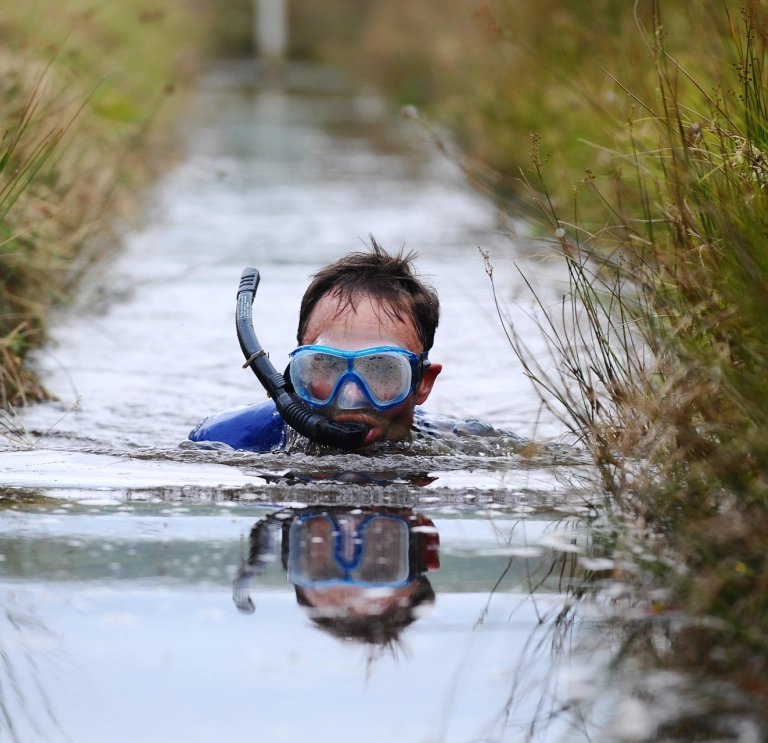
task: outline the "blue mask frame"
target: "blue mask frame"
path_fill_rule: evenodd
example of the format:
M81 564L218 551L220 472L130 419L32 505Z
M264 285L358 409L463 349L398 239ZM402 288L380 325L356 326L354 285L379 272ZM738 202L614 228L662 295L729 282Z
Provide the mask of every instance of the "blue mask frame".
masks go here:
M309 351L322 353L346 360L348 369L339 376L327 400L320 400L312 395L294 379L292 368L293 364L289 365L291 380L296 394L314 408L324 408L331 405L346 382L353 380L375 409L382 411L398 406L409 397L421 381L424 369L428 368L430 364L427 353L416 354L403 348L392 346L382 346L353 351L345 351L321 345L305 345L297 348L290 354L291 360L300 353ZM405 356L410 363L411 373L410 386L399 395L386 403L378 400L372 392L366 380L354 367L355 360L367 356L385 353L395 353Z

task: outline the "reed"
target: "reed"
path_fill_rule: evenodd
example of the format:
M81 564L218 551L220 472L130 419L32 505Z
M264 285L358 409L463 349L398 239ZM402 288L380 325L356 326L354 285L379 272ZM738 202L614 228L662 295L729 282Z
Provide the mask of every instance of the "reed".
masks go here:
M571 191L571 207L565 215L566 196L549 188L550 170L534 137L526 184L540 208L542 231L547 230L568 271L570 290L559 309L539 304L539 316L556 362L556 372L529 353L509 322L510 340L542 397L592 453L628 550L633 545L641 563L669 593L667 608L681 609L698 622L673 638L674 653L666 660L706 671L709 677L729 679L760 698L768 695L768 387L765 372L768 355L768 165L765 160L768 144L768 25L758 2L748 2L736 18L721 9L723 54L693 76L682 65L664 35L660 2L654 2L650 25L644 36L656 93L649 99L626 90L630 114L622 127L614 121L613 176L600 182L589 173Z
M115 219L128 216L136 204L136 192L172 155L170 94L193 78L201 37L199 29L202 10L180 0L152 9L139 2L106 3L54 2L50 0L35 0L29 3L6 3L0 11L0 265L0 407L15 406L47 395L25 361L28 351L42 342L47 312L53 303L67 301L76 283L93 261L113 244Z
M371 52L371 76L400 103L420 103L453 137L457 160L471 181L505 209L532 221L535 239L557 254L566 267L569 289L556 308L536 298L538 317L552 354L547 360L530 353L506 315L509 339L542 398L594 457L613 527L612 542L617 565L648 575L647 590L665 588L667 598L648 600L646 631L629 622L621 657L655 656L654 662L709 679L728 679L760 701L748 706L759 711L768 692L768 352L768 108L768 23L758 1L686 4L670 0L630 3L553 1L524 6L516 0L480 3L409 4L391 0L377 5L379 22L365 28L363 47ZM651 638L666 616L689 618L682 632L667 629L670 652L658 653ZM418 62L398 67L404 49ZM713 736L718 724L715 717L706 724Z
M450 132L463 153L480 163L515 180L528 162L526 141L531 130L540 133L542 151L552 153L553 163L562 176L578 182L587 167L600 176L610 165L610 157L584 146L585 140L602 147L612 147L616 120L626 120L626 101L621 84L643 97L652 98L654 81L645 62L647 47L637 27L652 24L651 0L635 3L619 0L545 0L535 3L513 0L381 0L356 3L352 13L349 0L330 0L312 11L310 0L295 0L294 27L297 37L305 38L304 28L323 30L303 43L302 55L339 64L385 93L395 105L415 105ZM689 72L696 75L728 42L727 32L716 22L721 2L710 0L692 3L681 0L666 0L663 34ZM733 0L725 0L728 7L738 7Z

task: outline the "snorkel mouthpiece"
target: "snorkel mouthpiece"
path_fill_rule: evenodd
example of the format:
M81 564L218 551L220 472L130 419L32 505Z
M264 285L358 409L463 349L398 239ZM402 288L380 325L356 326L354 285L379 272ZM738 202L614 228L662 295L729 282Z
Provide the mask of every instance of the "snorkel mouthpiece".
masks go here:
M362 422L336 422L318 414L289 389L284 376L277 371L260 345L254 331L252 319L252 307L260 279L259 270L249 267L243 270L237 294L236 326L239 343L246 360L244 367L249 366L274 402L282 419L296 431L310 440L323 445L350 451L361 448L369 428Z

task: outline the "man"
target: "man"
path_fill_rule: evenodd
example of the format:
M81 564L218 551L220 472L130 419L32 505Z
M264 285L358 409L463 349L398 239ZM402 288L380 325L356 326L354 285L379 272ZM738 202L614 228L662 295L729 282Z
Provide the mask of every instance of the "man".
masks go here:
M306 291L301 304L297 337L299 347L293 352L288 374L296 393L313 408L336 421L358 421L369 427L361 448L367 448L379 441L399 441L409 438L416 407L427 400L442 366L427 359L439 320L439 303L436 291L414 274L411 255L390 255L372 239L371 251L352 253L319 271ZM212 416L200 422L188 437L194 442L220 442L236 449L262 451L282 449L286 445L288 431L273 402L268 400L262 403L235 408Z

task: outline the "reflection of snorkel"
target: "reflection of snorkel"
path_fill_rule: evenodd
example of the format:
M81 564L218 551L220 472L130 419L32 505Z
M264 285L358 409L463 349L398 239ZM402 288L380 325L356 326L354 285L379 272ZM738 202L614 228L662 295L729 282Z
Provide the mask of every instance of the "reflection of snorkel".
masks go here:
M255 334L252 319L252 306L260 279L258 270L250 267L243 270L237 296L236 324L238 339L246 360L245 366L249 366L274 402L282 419L300 434L317 443L349 451L357 449L362 445L369 428L362 422L336 422L320 415L307 405L289 388L283 375L276 371L266 353L261 347Z

